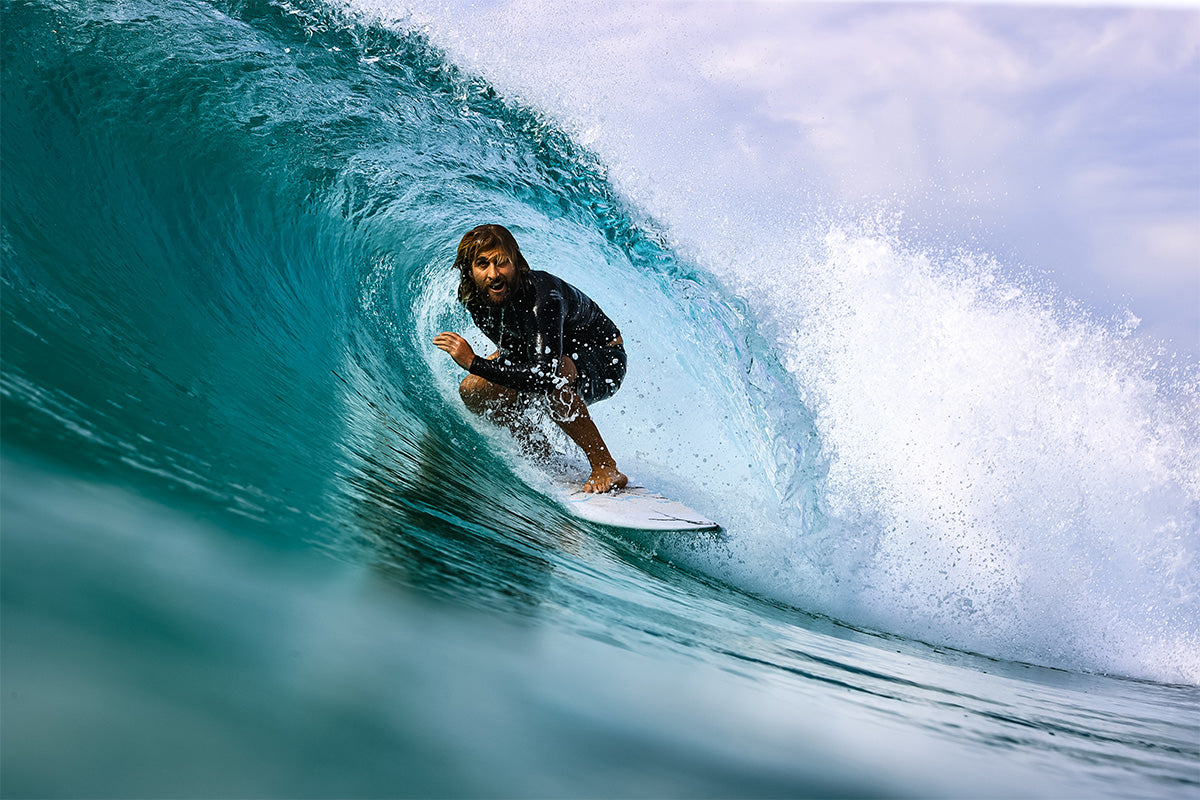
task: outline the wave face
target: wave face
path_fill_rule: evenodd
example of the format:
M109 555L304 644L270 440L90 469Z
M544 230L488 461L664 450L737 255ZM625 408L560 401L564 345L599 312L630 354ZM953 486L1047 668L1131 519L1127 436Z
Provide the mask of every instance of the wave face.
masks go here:
M108 472L258 520L271 531L320 532L341 509L327 506L381 446L410 500L430 491L435 508L449 506L437 484L452 481L455 471L483 472L485 484L469 489L476 502L501 486L526 496L500 457L433 468L426 449L453 451L462 436L480 440L445 396L430 362L430 329L463 321L447 301L446 268L456 235L481 217L510 219L516 231L546 230L530 249L571 246L582 270L601 258L647 286L670 285L674 262L617 213L597 168L576 154L566 138L528 113L507 108L486 85L460 75L415 34L399 34L285 6L187 4L168 12L150 3L61 6L22 4L8 10L4 137L5 441L89 471Z
M923 250L871 222L788 220L786 235L754 229L712 244L668 238L682 220L652 220L614 191L604 164L543 116L507 101L489 84L458 69L418 31L315 5L240 3L18 3L5 5L3 105L3 433L6 450L79 476L99 476L208 519L236 519L265 541L292 548L314 544L352 561L396 528L411 531L410 562L431 530L507 555L542 545L561 517L506 439L467 420L454 392L459 373L429 341L441 329L467 329L448 271L459 235L482 220L507 223L533 265L558 273L599 300L632 343L629 382L595 414L625 470L726 523L728 539L712 545L660 542L661 555L732 587L856 626L1026 663L1172 682L1200 682L1200 478L1197 370L1159 357L1038 288L1015 283L990 259ZM451 567L407 564L433 586L454 580ZM481 605L512 593L498 583L480 591Z

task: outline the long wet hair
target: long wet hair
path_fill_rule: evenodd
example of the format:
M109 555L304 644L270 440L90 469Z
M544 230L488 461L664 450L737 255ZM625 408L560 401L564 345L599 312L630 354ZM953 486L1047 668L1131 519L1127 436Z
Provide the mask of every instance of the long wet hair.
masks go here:
M484 224L474 228L464 235L458 247L455 265L461 275L457 293L458 301L465 306L471 303L475 298L477 289L472 274L472 265L480 253L499 248L504 250L516 267L517 284L513 289L518 290L525 285L529 275L530 267L521 252L516 240L508 229L498 224Z

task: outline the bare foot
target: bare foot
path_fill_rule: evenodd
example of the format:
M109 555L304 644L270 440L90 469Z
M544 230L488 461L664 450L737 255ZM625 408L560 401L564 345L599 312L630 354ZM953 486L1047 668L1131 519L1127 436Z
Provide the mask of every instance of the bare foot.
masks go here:
M627 476L617 470L615 464L594 468L590 478L583 486L583 491L591 493L603 493L622 488L626 486L628 482Z

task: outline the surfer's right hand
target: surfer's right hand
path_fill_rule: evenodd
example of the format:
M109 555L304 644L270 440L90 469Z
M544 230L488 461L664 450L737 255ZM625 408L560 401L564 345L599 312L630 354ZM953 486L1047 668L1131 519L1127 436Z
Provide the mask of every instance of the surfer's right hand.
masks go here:
M469 369L475 357L475 353L468 342L458 334L451 332L443 332L434 338L433 342L440 349L448 353L457 364L464 369Z

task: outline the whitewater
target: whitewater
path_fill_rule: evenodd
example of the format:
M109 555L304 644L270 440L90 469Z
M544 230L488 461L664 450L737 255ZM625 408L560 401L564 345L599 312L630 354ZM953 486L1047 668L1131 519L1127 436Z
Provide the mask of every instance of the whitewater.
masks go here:
M630 136L668 128L656 104L598 90L586 64L551 71L553 38L537 53L513 48L531 22L552 27L555 7L518 3L525 17L464 19L460 4L28 2L4 3L2 108L3 414L0 792L7 796L1190 796L1200 784L1200 365L972 243L927 237L886 201L851 207L794 175L736 175L705 161L704 135ZM485 220L510 226L533 267L551 270L593 296L621 328L631 359L625 386L592 412L625 472L723 522L721 537L629 537L570 518L550 497L548 479L503 433L471 419L456 396L461 373L431 342L438 331L457 330L487 346L454 299L453 250L462 232Z

